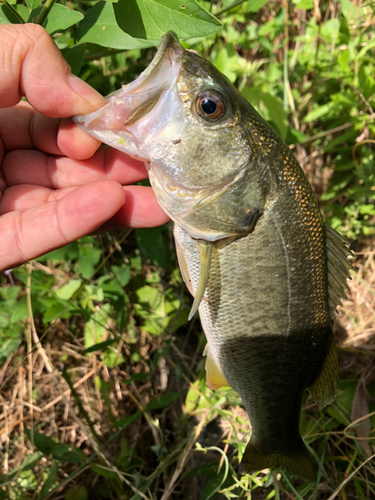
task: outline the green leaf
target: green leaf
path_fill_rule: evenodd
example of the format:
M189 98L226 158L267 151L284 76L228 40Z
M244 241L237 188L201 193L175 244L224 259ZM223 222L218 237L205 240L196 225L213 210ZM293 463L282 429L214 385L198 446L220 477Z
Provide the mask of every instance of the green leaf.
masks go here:
M16 352L17 349L21 343L22 339L22 327L18 324L11 324L5 328L1 328L0 345L0 367L11 354Z
M56 296L60 298L60 299L69 300L80 287L82 283L82 280L78 279L74 280L72 280L68 283L55 291Z
M337 104L333 102L328 102L328 103L318 106L305 116L303 120L304 123L307 123L318 120L318 119L322 118L337 107Z
M292 1L296 6L296 8L306 10L313 9L314 5L314 4L313 0L292 0Z
M79 44L69 48L62 50L62 54L70 66L72 73L78 76L80 72L83 62L83 57L85 49L85 44Z
M57 468L57 462L56 460L52 460L51 466L47 477L40 491L39 496L39 500L43 500L48 494L50 490L55 483L56 478L58 469Z
M69 302L56 298L50 307L46 311L43 316L43 323L46 324L59 318L65 319L75 314L79 311L74 304L69 304Z
M78 267L84 278L87 279L91 278L95 271L95 269L99 262L101 257L101 250L95 246L92 242L80 242L79 249L78 263Z
M123 50L129 50L154 46L154 42L149 42L145 40L139 40L126 33L118 26L112 4L109 2L99 1L90 9L87 12L76 31L76 38L79 43L92 43L100 45L104 47Z
M254 13L259 11L268 1L269 0L249 0L247 6L248 11Z
M21 289L21 287L19 286L5 286L7 287L3 287L0 291L1 295L4 300L10 300L14 301L16 300Z
M52 455L53 458L59 461L75 464L81 463L85 459L85 455L78 449L70 445L63 444L56 441L49 437L34 430L33 435L34 446L41 452L46 455ZM31 439L31 431L27 428L25 432L30 441Z
M146 409L149 410L154 410L166 407L178 398L179 398L181 394L179 393L172 392L163 395L159 398L154 399L147 405Z
M93 352L104 349L109 346L116 342L118 340L115 338L107 340L106 341L95 344L88 348L83 351L83 354L87 354Z
M0 25L4 24L8 24L12 23L13 24L18 24L21 22L20 20L12 10L6 5L2 4L1 6L0 4Z
M39 261L43 261L50 260L54 263L60 261L70 261L77 258L78 254L78 242L74 242L59 249L52 251L37 259Z
M66 494L65 496L65 500L88 500L88 493L85 487L81 486L77 489L69 489Z
M158 227L154 228L136 229L135 232L135 236L139 247L142 253L148 257L156 265L160 267L165 268L166 264L166 245L163 239L162 232L162 227Z
M364 14L364 9L355 5L349 0L341 0L341 7L343 15L349 20L347 21L358 21Z
M237 76L238 62L238 56L236 52L232 43L228 43L227 45L218 52L218 55L215 61L215 65L219 71L221 71L232 83L236 80Z
M90 468L97 474L103 477L111 479L115 479L118 478L118 474L114 471L104 467L98 464L90 464Z
M106 331L106 325L110 316L111 308L111 304L104 304L99 311L95 312L92 316L90 320L86 323L84 331L84 344L86 349L95 345L100 341Z
M26 0L26 4L29 10L31 11L37 8L41 2L41 0Z
M141 415L142 415L143 411L139 411L128 417L124 417L113 423L112 426L114 428L122 427L122 431L123 430L127 427Z
M125 362L125 358L121 355L119 351L111 349L108 349L103 352L103 361L106 366L110 368L113 368Z
M28 309L26 296L23 296L16 304L13 310L13 312L11 318L11 322L14 323L27 319L29 317L29 313Z
M284 140L286 138L288 129L287 114L282 102L279 98L275 97L268 93L264 93L263 97L263 101L268 110L270 118L277 128L279 133Z
M216 33L221 30L221 23L217 19L194 0L120 0L114 6L115 13L118 24L125 32L136 38L138 38L158 41L167 31L172 30L181 38L186 38L201 37Z
M46 30L50 35L56 32L60 32L65 30L71 26L79 22L84 16L80 12L72 10L60 4L55 3L50 11L46 20L43 25Z
M130 268L127 264L123 264L119 267L114 265L110 267L112 268L111 269L114 274L120 282L121 286L123 287L127 285L129 283L131 274L130 273Z
M266 109L268 115L266 118L273 122L282 138L285 139L287 135L288 130L287 113L280 99L267 92L265 92L259 87L251 87L253 88L246 87L242 92L245 98L254 106L258 105L262 101Z

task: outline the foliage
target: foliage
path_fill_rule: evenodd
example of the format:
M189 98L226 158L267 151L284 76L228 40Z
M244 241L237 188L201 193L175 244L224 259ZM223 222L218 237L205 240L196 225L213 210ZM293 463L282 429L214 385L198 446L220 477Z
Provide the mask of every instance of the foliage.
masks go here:
M62 493L66 500L121 498L198 498L259 498L327 498L317 485L305 483L284 473L273 475L264 471L241 477L238 467L251 429L238 397L232 390L209 391L204 381L202 333L197 323L186 326L190 303L177 268L169 226L158 228L82 239L1 277L0 287L0 362L3 366L2 414L7 430L11 400L14 407L14 430L4 432L4 473L0 478L0 499L53 498ZM375 234L374 145L375 63L374 54L374 7L370 2L294 0L290 3L269 0L224 1L141 0L54 2L0 0L0 24L32 22L43 24L76 74L106 95L133 79L147 66L162 32L172 28L185 43L212 61L278 131L297 155L321 201L323 211L332 225L354 240ZM327 412L319 413L307 399L300 427L318 460L320 480L330 492L341 488L347 498L365 498L374 494L373 482L367 480L374 472L358 434L350 414L362 383L353 377L341 382L341 394ZM216 423L222 427L215 443L205 437L206 428ZM12 392L17 380L21 410L15 407ZM28 393L21 391L26 377L22 365L28 370ZM69 416L69 425L76 439L64 428ZM356 330L359 320L348 315ZM367 414L375 409L368 401ZM372 415L369 428L375 428Z

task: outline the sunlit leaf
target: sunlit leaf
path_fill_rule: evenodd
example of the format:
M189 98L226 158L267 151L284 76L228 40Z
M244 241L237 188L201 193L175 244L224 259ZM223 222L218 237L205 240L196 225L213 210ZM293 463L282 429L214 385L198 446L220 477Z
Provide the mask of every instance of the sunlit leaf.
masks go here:
M76 280L71 280L70 282L56 290L55 293L58 297L65 300L69 300L80 287L82 283L82 280L78 279L74 279Z
M247 7L248 11L251 12L257 12L269 1L267 0L248 0Z
M114 6L117 21L120 27L127 33L136 38L159 41L167 31L172 30L181 38L201 37L218 32L221 28L221 23L195 0L119 0Z
M77 11L70 9L63 5L55 3L49 13L44 25L45 28L48 33L52 34L58 31L60 32L79 22L84 17L83 14Z
M92 43L100 45L104 47L115 49L129 50L153 46L153 42L137 39L126 33L118 26L113 9L113 4L109 2L99 1L92 8L88 10L76 31L76 38L79 43Z

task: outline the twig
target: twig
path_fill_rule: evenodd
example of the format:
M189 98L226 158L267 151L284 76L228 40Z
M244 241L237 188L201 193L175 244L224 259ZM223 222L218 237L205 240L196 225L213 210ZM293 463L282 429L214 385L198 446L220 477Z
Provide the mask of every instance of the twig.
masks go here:
M13 6L6 1L8 0L0 0L0 2L7 6L11 12L15 15L22 25L23 24L26 22L24 20Z
M326 131L320 133L310 137L305 140L301 142L289 145L290 148L292 149L298 146L304 145L337 132L344 130L353 126L355 124L352 122L350 122Z
M358 467L343 481L333 493L327 500L332 500L338 495L341 490L355 475L359 470L371 460L375 457L375 453L368 458Z
M33 421L32 389L33 387L33 372L32 341L32 325L34 322L33 318L33 314L31 304L31 276L32 270L30 262L27 266L27 272L28 270L26 285L26 295L29 318L28 317L27 334L27 348L28 370L28 382L30 409L29 407L30 413L31 426L30 431L30 441L33 448L34 446Z
M44 22L53 6L56 1L57 0L47 0L42 9L36 21L36 24L43 25Z
M217 474L219 474L221 469L224 462L224 458L227 454L227 453L229 446L229 442L232 436L233 432L233 427L231 424L226 441L227 441L224 448L223 453L221 457L217 471ZM235 410L233 413L233 420L235 420L237 418L238 406L236 406Z
M169 500L174 489L175 489L176 483L185 466L187 460L189 456L193 446L197 440L203 429L206 423L207 418L211 410L209 407L206 411L201 421L195 428L194 433L190 436L190 441L184 449L177 464L176 468L162 496L161 500Z
M73 385L74 390L75 389L85 382L88 379L98 371L99 371L102 366L103 366L103 362L101 362L95 367L97 368L93 369L89 372L77 382ZM71 391L72 390L68 389L65 391L59 396L42 408L41 407L41 411L46 411L53 406L59 402L65 397L69 395Z
M3 462L3 472L6 476L8 472L9 446L9 431L7 431L5 437L5 454ZM8 430L8 407L6 402L0 393L0 397L3 405L4 411L4 419L5 429Z
M238 0L229 6L223 9L216 13L216 17L220 16L223 14L240 5L246 1L248 0Z

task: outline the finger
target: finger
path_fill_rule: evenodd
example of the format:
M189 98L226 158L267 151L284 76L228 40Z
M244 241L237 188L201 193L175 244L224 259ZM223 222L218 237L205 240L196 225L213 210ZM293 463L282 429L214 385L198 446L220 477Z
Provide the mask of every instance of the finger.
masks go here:
M155 227L166 223L169 219L158 203L152 188L144 186L123 186L126 197L126 202L113 217L104 224L97 232L103 232L108 230L130 228L140 228Z
M83 81L71 74L69 66L55 45L52 39L43 28L35 24L26 24L22 25L0 25L0 60L2 64L2 73L0 81L0 107L11 107L18 103L23 95L36 110L43 114L52 117L67 117L77 114L83 114L91 112L97 109L106 102L103 97Z
M154 227L165 223L168 219L168 217L159 206L152 188L141 186L123 186L126 202L113 217L109 220L96 232L100 232L111 229L122 229L132 227ZM60 200L79 188L75 187L71 187L57 190L53 190L43 187L31 185L20 185L9 188L5 192L3 198L0 203L0 215L15 211L24 211L41 205Z
M27 102L20 102L18 105L10 109L0 109L0 135L3 146L6 151L11 151L19 149L35 149L56 155L66 155L75 159L86 159L91 157L99 147L100 143L74 124L70 119L56 119L50 118L37 112Z
M3 270L11 268L45 253L65 245L83 236L93 232L118 211L125 201L124 190L118 183L103 181L73 190L60 200L37 206L24 211L9 212L0 218L0 231L2 235L2 244L0 248L0 269Z
M57 189L86 184L97 180L106 179L114 180L122 184L130 184L146 178L147 174L144 164L112 148L104 147L98 150L92 158L82 161L76 161L66 157L53 157L38 151L19 150L8 153L3 161L3 174L8 186L23 184L33 184L53 189Z

